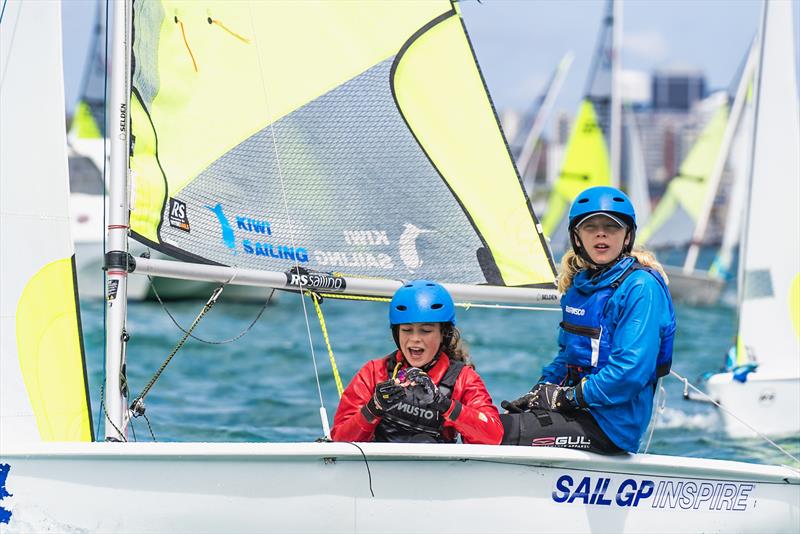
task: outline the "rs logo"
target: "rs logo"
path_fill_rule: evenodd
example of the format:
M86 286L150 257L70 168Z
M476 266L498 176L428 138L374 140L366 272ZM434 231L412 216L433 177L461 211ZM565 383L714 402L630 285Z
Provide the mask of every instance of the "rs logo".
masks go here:
M181 203L175 202L172 204L171 216L183 219L185 216L185 205Z

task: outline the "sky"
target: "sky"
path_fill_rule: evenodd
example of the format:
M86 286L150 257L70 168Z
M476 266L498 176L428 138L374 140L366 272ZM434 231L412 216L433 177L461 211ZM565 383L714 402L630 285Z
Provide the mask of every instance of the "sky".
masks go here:
M562 56L569 51L574 52L574 60L553 111L574 113L584 89L605 6L605 0L482 0L464 0L460 5L469 35L496 108L524 110L540 93ZM759 24L761 5L760 0L625 0L623 4L623 68L650 72L660 67L682 66L699 68L706 74L707 88L726 89L736 73ZM81 77L92 32L96 0L65 0L62 11L64 37L65 85L68 111L78 98ZM781 0L795 3L795 32L800 26L798 0Z

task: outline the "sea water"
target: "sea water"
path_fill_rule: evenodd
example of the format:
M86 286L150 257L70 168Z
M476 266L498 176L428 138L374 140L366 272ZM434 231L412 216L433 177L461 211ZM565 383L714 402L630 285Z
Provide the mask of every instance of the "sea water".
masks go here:
M252 324L263 305L226 301L224 291L215 307L204 317L193 334L213 344L190 338L175 355L145 398L146 418L135 418L129 438L144 441L271 442L310 441L323 436L318 407L323 403L331 423L339 400L332 365L313 304L295 293L278 292L276 302L266 307L259 320ZM475 364L497 406L504 399L514 399L528 391L556 351L556 338L560 312L474 308L457 310L458 323ZM650 445L650 453L785 464L792 461L759 438L733 439L721 433L718 414L712 405L683 400L683 383L671 376L663 380L667 402L660 414ZM129 302L127 373L131 399L141 392L184 335L169 317L168 312L186 329L204 306L204 301L177 302ZM395 347L388 327L387 303L325 299L321 306L336 364L344 387L366 361L389 354ZM727 307L676 307L678 324L673 369L694 383L703 372L720 369L734 334L735 312ZM94 425L98 436L103 436L103 415L100 401L104 363L103 302L83 298L81 306ZM795 456L800 455L800 435L776 441ZM219 343L247 332L235 342Z

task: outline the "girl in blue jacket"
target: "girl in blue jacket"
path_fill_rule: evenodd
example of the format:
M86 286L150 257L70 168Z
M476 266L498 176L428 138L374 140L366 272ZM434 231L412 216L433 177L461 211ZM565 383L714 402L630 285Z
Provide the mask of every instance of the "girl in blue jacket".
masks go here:
M538 382L529 393L512 402L505 401L500 405L511 413L501 416L505 429L504 444L571 447L605 453L636 452L650 421L657 379L670 371L675 326L674 312L664 270L651 253L633 249L636 229L636 216L630 199L616 188L602 186L587 189L576 197L569 214L569 229L572 248L563 258L558 282L563 318L560 324L558 356L544 369Z

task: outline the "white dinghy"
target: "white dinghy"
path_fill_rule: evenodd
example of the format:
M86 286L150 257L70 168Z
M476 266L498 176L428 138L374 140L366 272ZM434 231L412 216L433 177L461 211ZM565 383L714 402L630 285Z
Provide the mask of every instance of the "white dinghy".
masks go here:
M736 367L729 372L715 374L707 380L708 394L746 423L722 411L726 431L732 435L742 436L753 435L751 428L770 435L800 435L800 328L800 212L797 204L800 197L800 111L797 88L793 7L797 8L796 2L766 2L762 26L762 39L758 72L748 200L744 219L739 268L739 319Z
M448 2L136 2L116 11L114 28L130 28L117 42L133 44L133 61L125 61L126 47L115 47L115 64L134 65L132 89L121 79L111 105L118 120L111 163L117 173L112 184L104 443L93 443L71 256L61 80L60 10L58 3L8 1L0 37L0 170L2 350L0 357L0 526L4 532L56 531L127 532L528 532L538 530L581 532L796 532L800 515L800 474L795 468L642 454L605 457L575 450L471 445L404 445L381 443L128 443L129 399L124 387L126 278L141 271L206 280L355 295L389 295L406 275L442 273L456 300L552 304L554 268L498 127L456 6ZM439 182L419 193L430 199L447 198L438 212L379 209L369 221L354 203L344 203L345 223L330 223L325 203L343 192L341 179L355 176L361 184L346 191L353 198L379 188L394 201L420 186L394 181L432 175ZM127 260L129 162L135 171L136 202L132 206L131 230L158 247L184 251L202 263ZM34 116L51 141L35 169L22 165L29 137L14 134ZM320 273L321 261L349 263L341 268L391 272L381 279ZM364 146L400 154L391 164L351 151ZM187 153L170 154L169 144L181 138L203 144ZM356 125L368 132L355 140L338 105L357 116ZM210 112L202 101L224 86L232 92ZM444 212L467 238L434 225ZM38 57L35 84L24 57ZM161 188L160 198L146 197L148 184ZM251 211L235 205L237 195L252 203ZM286 60L288 50L303 54L303 61ZM255 76L259 84L251 86L236 76ZM308 147L319 144L331 152L308 153ZM227 213L233 223L227 230L218 214ZM31 86L54 92L31 95ZM306 219L320 224L306 233ZM317 190L319 203L307 204ZM328 416L321 410L325 435Z

